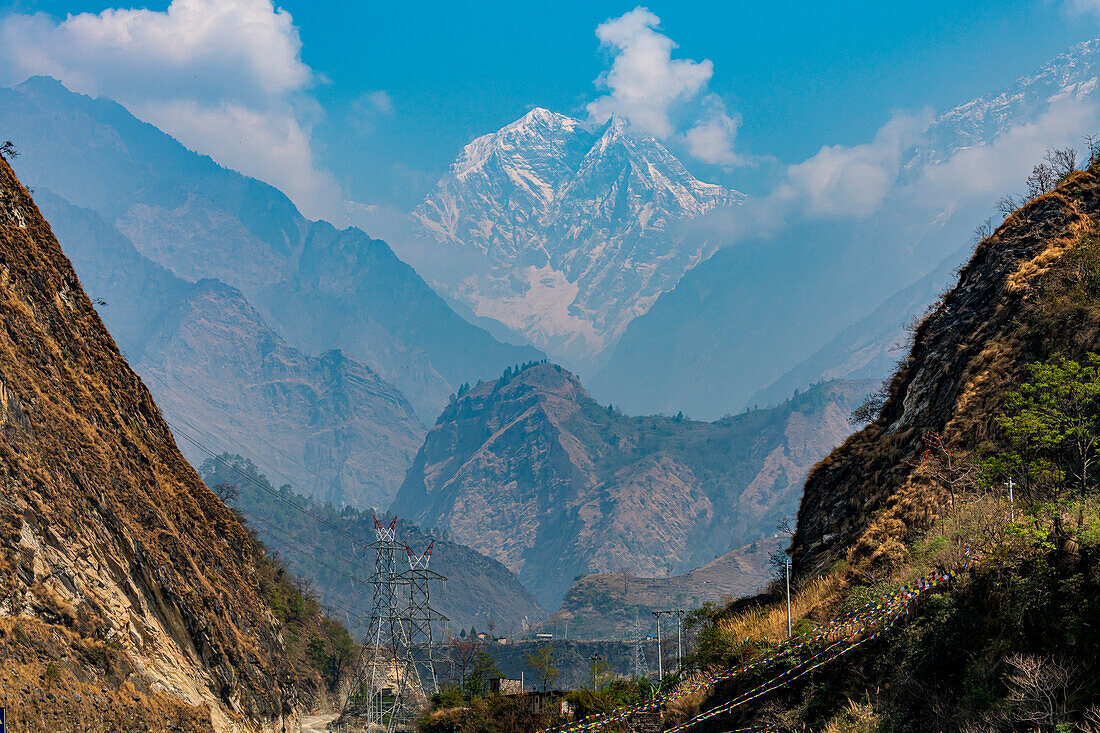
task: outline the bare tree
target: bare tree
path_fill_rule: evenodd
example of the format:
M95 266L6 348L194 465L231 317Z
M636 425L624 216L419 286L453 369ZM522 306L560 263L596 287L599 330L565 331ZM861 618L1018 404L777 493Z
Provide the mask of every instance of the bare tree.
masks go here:
M449 640L450 648L450 656L459 675L459 684L464 686L467 673L473 665L481 651L482 644L475 638L463 639L452 636Z
M1060 723L1065 722L1071 713L1068 702L1080 684L1080 672L1075 665L1054 658L1014 653L1005 658L1008 669L1006 680L1008 691L1007 699L1011 707L1011 714L1016 723L1033 724L1052 730Z
M955 514L957 494L977 488L982 469L979 463L970 452L957 450L948 444L939 432L930 431L924 435L925 449L917 463L910 463L922 474L949 491L952 513Z
M219 499L224 503L228 503L236 500L239 496L239 491L237 486L224 482L220 482L212 487L212 490Z
M1027 197L1029 200L1037 198L1053 190L1057 180L1057 176L1053 168L1046 163L1039 163L1033 169L1032 173L1027 180Z
M0 146L0 159L7 160L18 156L19 154L12 141L6 139Z
M972 241L976 244L981 242L990 236L993 232L992 219L988 218L975 228L972 235Z
M879 415L890 395L890 380L885 380L876 391L866 396L856 408L850 414L850 421L856 425L866 425L872 423Z
M313 579L295 575L293 583L296 591L304 598L314 598L316 595L316 585Z
M1077 151L1070 147L1053 150L1048 150L1044 158L1056 175L1058 180L1064 179L1077 170Z
M1019 196L1015 194L1007 194L999 199L995 205L995 209L1001 214L1006 217L1012 214L1021 206L1023 202Z
M1090 135L1092 134L1083 136L1089 152L1087 164L1090 167L1100 161L1100 135Z

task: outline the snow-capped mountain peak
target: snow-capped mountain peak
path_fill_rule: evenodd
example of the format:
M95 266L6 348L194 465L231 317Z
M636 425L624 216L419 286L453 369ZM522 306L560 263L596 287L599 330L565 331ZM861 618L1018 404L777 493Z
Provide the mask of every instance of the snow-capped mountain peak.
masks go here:
M584 363L617 338L631 319L645 312L660 293L671 288L684 273L712 251L710 244L672 239L669 225L745 199L742 194L697 179L657 140L635 131L626 120L616 115L595 130L577 119L536 107L519 119L468 144L443 180L412 214L427 243L425 269L433 274L438 288L470 306L478 315L498 319L553 354ZM442 259L464 265L437 266Z

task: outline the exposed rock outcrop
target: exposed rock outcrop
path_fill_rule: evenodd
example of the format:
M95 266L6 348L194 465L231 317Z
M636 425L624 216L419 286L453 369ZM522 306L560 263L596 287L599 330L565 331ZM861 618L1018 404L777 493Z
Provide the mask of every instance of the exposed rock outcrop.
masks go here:
M802 571L818 570L846 556L869 558L889 554L945 510L946 497L914 478L914 464L925 446L924 437L931 430L942 434L946 442L974 447L992 434L1006 391L1023 380L1027 364L1059 354L1080 360L1085 352L1100 350L1100 316L1092 305L1099 295L1089 262L1065 262L1100 230L1100 179L1096 168L1072 174L1064 184L1013 213L992 235L980 243L969 263L960 272L957 286L945 295L915 332L911 353L891 383L891 395L875 422L855 435L816 467L806 483L794 546L795 566Z
M653 577L696 567L775 528L778 519L793 512L805 472L851 431L848 419L852 404L868 390L868 384L836 383L819 386L774 409L750 412L713 423L664 416L630 417L593 402L574 375L552 364L539 364L476 387L448 407L428 435L393 504L393 511L425 527L445 528L454 539L506 564L534 593L544 607L555 608L576 575L609 570Z
M8 724L21 730L210 730L296 730L296 700L277 625L260 594L254 575L259 551L230 511L208 490L182 456L149 393L121 356L44 219L6 162L0 161L0 512L0 697L8 708Z

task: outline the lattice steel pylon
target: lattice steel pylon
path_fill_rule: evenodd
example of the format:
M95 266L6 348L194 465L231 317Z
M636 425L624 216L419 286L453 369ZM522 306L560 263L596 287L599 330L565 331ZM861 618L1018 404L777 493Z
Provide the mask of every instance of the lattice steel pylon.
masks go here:
M638 609L635 607L634 622L634 635L633 666L632 673L635 679L641 679L648 678L649 674L648 664L645 657L644 642L644 638L640 623Z
M433 625L450 619L433 609L430 602L430 581L446 581L445 577L428 568L434 544L433 540L423 553L417 554L406 544L405 549L410 568L403 575L408 593L408 602L405 616L407 624L410 655L421 675L422 687L428 693L439 692L438 678L435 666L435 650Z
M407 615L404 587L408 580L398 570L398 553L403 547L396 539L396 516L387 526L374 519L376 539L370 546L375 554L375 568L371 580L373 588L373 602L368 633L365 639L355 678L349 690L338 724L346 728L353 719L365 719L366 729L392 731L407 730L419 707L417 700L423 700L415 665L410 655Z

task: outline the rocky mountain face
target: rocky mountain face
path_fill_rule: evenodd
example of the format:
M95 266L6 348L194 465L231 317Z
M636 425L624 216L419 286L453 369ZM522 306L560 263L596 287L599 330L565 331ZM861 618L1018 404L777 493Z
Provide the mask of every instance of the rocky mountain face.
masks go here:
M215 280L189 282L148 260L120 233L92 211L75 207L49 191L39 190L40 202L86 287L98 301L102 317L176 429L213 451L232 450L263 457L272 474L321 500L365 506L388 506L426 431L402 393L363 364L336 350L313 357L287 344L237 290ZM181 438L183 453L197 466L209 456L200 446Z
M746 413L709 424L676 417L628 417L591 399L574 375L553 364L537 364L476 387L453 402L430 431L390 510L422 526L445 529L452 538L502 562L531 589L544 607L556 607L575 575L611 570L653 576L697 567L769 530L794 509L806 471L850 432L849 411L868 389L867 383L822 384L777 408Z
M289 569L300 577L312 579L321 602L333 610L335 618L344 618L357 638L367 634L374 587L354 579L369 577L372 559L364 557L362 547L375 541L374 513L347 508L340 509L286 489L275 489L250 460L228 454L206 460L199 469L204 481L213 488L223 485L235 487L226 502L244 517L247 526L258 533L267 547L283 554ZM446 584L432 584L432 605L450 621L445 625L456 633L472 626L502 634L518 633L525 623L533 624L546 615L532 595L502 563L399 518L398 539L420 552L434 541L431 568L449 579ZM294 509L288 501L308 508L314 517Z
M1075 115L1058 104L1096 107L1100 39L1081 44L1006 88L945 111L901 155L901 170L896 190L872 215L848 221L820 221L794 226L771 240L741 242L722 250L684 276L675 289L661 296L646 314L633 321L609 356L605 367L588 382L594 396L634 412L683 410L694 417L708 419L755 404L766 404L820 379L870 375L862 366L877 364L879 378L887 377L896 358L881 357L894 344L905 341L905 323L933 300L950 278L950 269L965 262L972 248L959 246L971 238L975 225L990 216L996 198L1023 190L1026 170L1015 180L1003 171L1010 155L999 156L985 180L999 180L1004 187L987 196L966 198L954 190L956 175L948 176L931 191L921 178L956 153L1001 143L1015 152L1026 143L1037 147L1036 164L1044 145L1080 144L1081 135L1092 132L1092 122L1082 121L1082 129L1063 130ZM903 302L926 293L927 301L911 309ZM1014 127L1023 131L1012 141L1001 138ZM797 374L786 374L797 364Z
M639 577L609 573L586 575L575 582L566 594L559 609L535 628L536 632L552 633L555 638L584 639L634 639L635 617L644 636L653 632L652 611L680 608L687 611L707 603L717 604L758 593L774 576L775 570L771 564L771 554L784 550L789 541L787 534L772 535L731 551L702 567L669 577ZM674 616L670 623L675 626Z
M325 223L306 221L284 195L268 185L225 169L189 150L111 101L72 94L55 80L39 77L0 92L0 125L19 147L18 170L31 186L45 188L74 206L95 212L105 224L127 238L142 256L185 281L215 278L239 290L271 327L295 347L315 354L337 348L371 368L405 394L423 420L433 419L459 384L498 373L505 364L541 356L536 350L503 344L459 316L409 267L399 260L386 244L355 229L339 230ZM118 293L110 289L96 295L109 302Z
M907 176L911 177L927 164L943 161L957 150L985 145L1021 122L1035 119L1048 110L1052 100L1095 100L1100 76L1100 37L1078 44L1059 55L1034 72L1018 79L1008 86L959 105L939 116L911 152L905 168Z
M425 433L406 397L371 370L336 349L313 357L291 347L267 327L238 291L216 281L202 280L166 314L144 347L137 369L151 385L167 415L180 417L188 434L208 446L225 445L252 447L261 453L274 472L321 501L369 507L389 504ZM191 447L190 452L199 463L204 457Z
M477 315L498 320L546 351L580 362L590 361L617 338L630 321L645 312L660 293L672 288L682 275L714 251L710 243L678 237L675 226L717 207L740 203L742 194L696 180L677 159L652 138L632 132L623 120L615 117L595 132L573 118L536 108L518 121L471 142L412 216L427 243L416 262L451 297L469 306Z
M1100 228L1100 176L1095 168L1073 174L1065 184L1019 209L979 245L969 263L960 271L958 282L916 330L911 351L890 386L890 396L877 419L816 466L806 483L794 546L794 561L801 572L819 569L844 556L873 559L904 542L943 512L947 498L916 475L914 464L924 449L927 431L941 433L948 445L976 446L994 434L994 417L1001 412L1006 392L1024 381L1028 362L1048 360L1058 353L1074 360L1100 349L1095 301L1099 297L1089 250Z
M296 694L277 625L260 592L255 575L260 551L228 509L206 488L179 452L148 391L125 363L42 216L5 161L0 161L0 463L4 491L0 493L0 692L10 721L28 730L56 730L80 718L90 729L297 730Z

